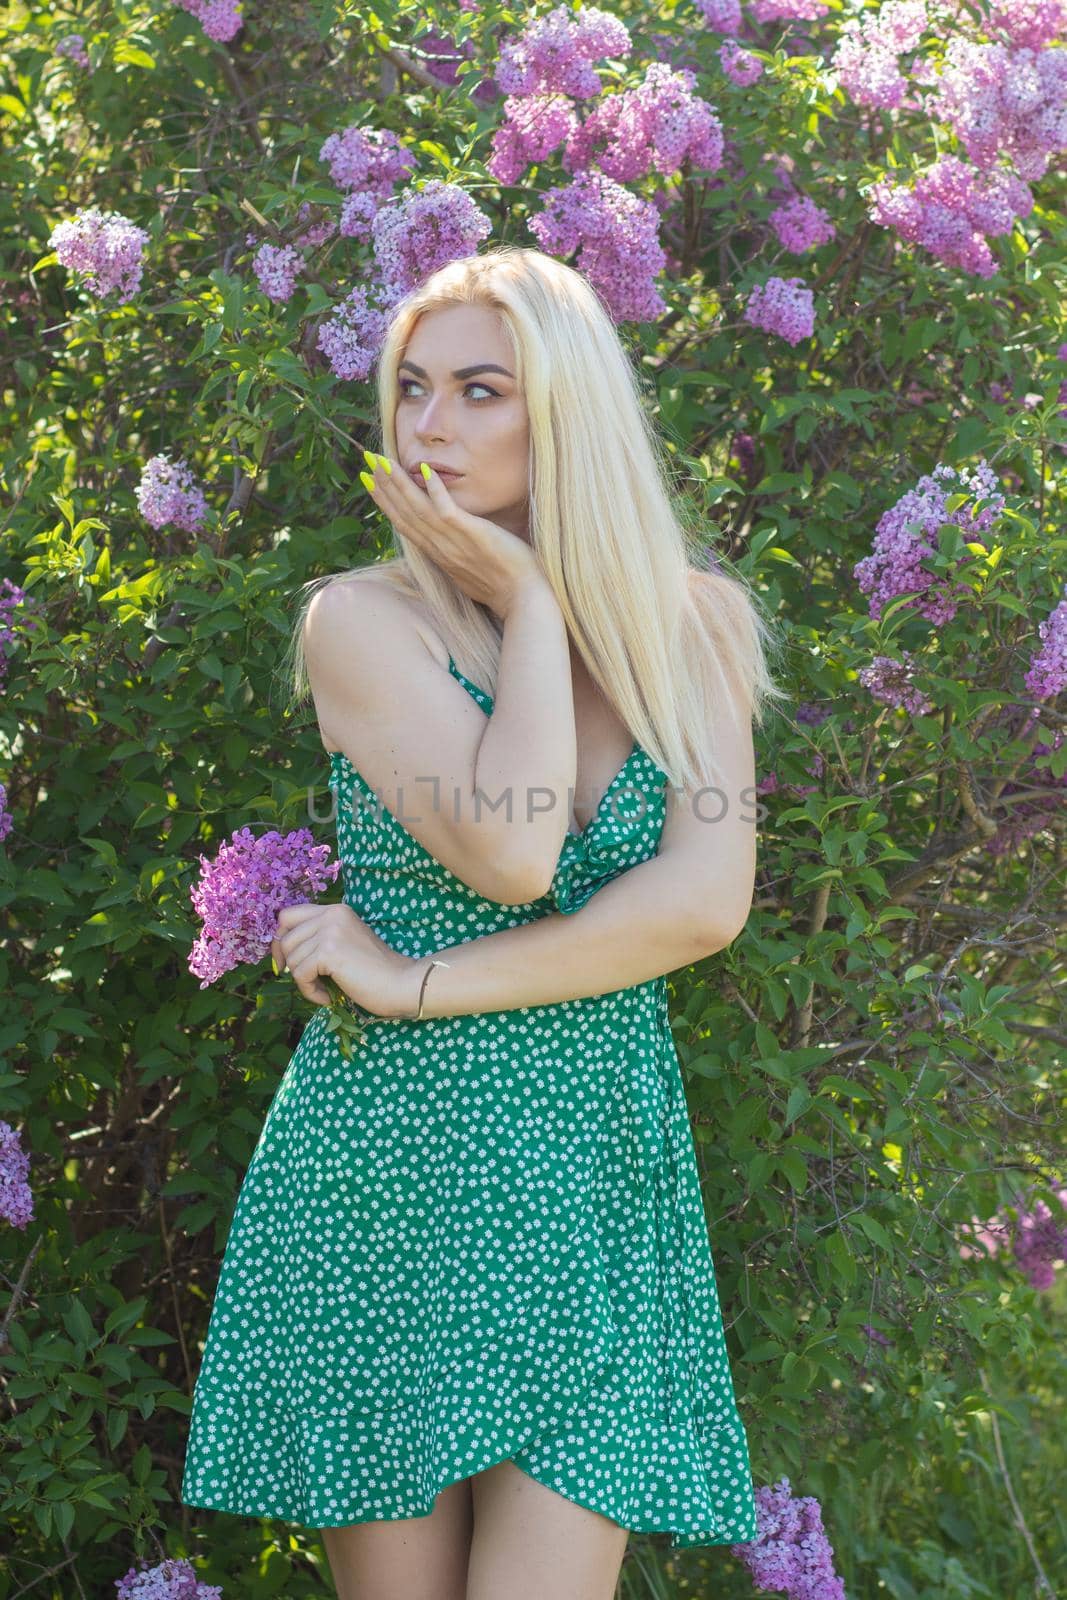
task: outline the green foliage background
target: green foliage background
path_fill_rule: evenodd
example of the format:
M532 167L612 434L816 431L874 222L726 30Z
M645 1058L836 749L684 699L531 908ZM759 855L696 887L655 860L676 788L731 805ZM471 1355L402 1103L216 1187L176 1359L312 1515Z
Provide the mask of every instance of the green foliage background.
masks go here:
M1028 754L993 714L1027 699L1021 679L1063 582L1067 425L1056 403L1067 237L1055 164L984 281L955 272L866 221L864 190L880 172L930 158L934 136L921 119L862 114L826 82L802 29L764 28L765 77L744 91L725 80L695 11L621 4L635 54L602 70L606 83L636 83L656 36L695 41L699 91L717 107L745 169L715 187L698 171L641 180L635 191L675 190L664 319L624 328L685 494L779 622L787 687L833 713L819 728L776 715L758 737L759 771L782 785L767 797L756 900L743 937L669 983L737 1389L758 1480L818 1497L848 1597L1037 1596L1064 1578L1062 1285L1035 1292L1011 1261L960 1259L958 1229L1035 1182L1043 1195L1062 1173L1062 821L1000 859L984 843ZM353 122L395 130L429 176L463 185L493 220L493 242L535 243L526 223L563 172L552 160L509 189L483 167L501 110L429 82L414 47L428 26L476 41L477 82L526 13L380 4L252 5L232 45L216 45L177 7L134 1L62 14L38 3L8 7L0 50L4 288L1 574L28 588L41 621L12 654L0 717L0 771L15 824L1 851L0 1111L31 1153L35 1214L26 1232L2 1226L5 1343L0 1346L0 1505L10 1534L0 1596L108 1595L136 1555L188 1554L227 1597L332 1593L315 1532L181 1507L178 1492L195 1373L233 1205L268 1104L309 1013L289 979L246 968L206 991L188 971L191 881L233 829L313 826L330 840L326 760L308 706L292 716L279 672L299 582L386 554L391 538L359 486L360 446L377 444L371 385L336 381L313 346L322 313L369 270L353 240L325 245L288 306L271 304L255 284L245 232L291 227L298 203L340 205L317 151L326 135ZM974 595L944 628L897 607L875 624L851 574L884 510L940 459L970 466L984 454L1010 493L993 555L965 569ZM57 265L46 241L55 223L92 204L122 212L151 233L142 291L128 306L101 305ZM722 1548L667 1554L663 1535L632 1537L624 1594L750 1596L748 1572ZM148 527L133 495L145 460L163 448L192 461L214 510L201 538ZM768 154L788 152L798 184L830 209L839 236L804 261L777 253L767 227ZM770 270L801 273L816 289L817 333L795 349L742 323L740 295ZM856 677L872 655L911 650L936 711L915 718L874 705ZM76 25L87 37L91 72L54 56L55 40ZM993 379L1036 397L1020 409L987 398ZM746 479L735 432L754 436L757 471ZM1065 716L1047 706L1037 735L1048 741Z

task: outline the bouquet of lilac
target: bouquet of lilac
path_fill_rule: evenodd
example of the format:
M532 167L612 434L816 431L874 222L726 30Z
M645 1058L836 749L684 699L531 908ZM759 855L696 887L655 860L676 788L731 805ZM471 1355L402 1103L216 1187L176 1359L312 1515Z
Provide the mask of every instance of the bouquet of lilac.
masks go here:
M201 855L201 877L189 888L193 906L204 926L190 953L189 970L201 979L202 989L243 961L256 962L269 952L279 913L286 906L306 903L336 878L341 862L328 863L329 844L315 845L309 829L297 829L283 836L274 830L256 838L248 827L235 831L230 842L222 844L213 862ZM337 1033L339 1046L346 1061L362 1040L365 1022L373 1015L350 999L328 975L320 980L335 997L329 1011L328 1030Z

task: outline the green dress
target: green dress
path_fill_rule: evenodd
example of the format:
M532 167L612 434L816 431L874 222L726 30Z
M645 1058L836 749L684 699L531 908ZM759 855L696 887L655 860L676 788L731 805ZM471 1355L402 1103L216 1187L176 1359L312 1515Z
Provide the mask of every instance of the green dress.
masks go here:
M600 995L468 1015L374 1021L347 1063L315 1011L277 1088L239 1193L219 1278L194 1398L181 1495L185 1504L324 1527L429 1515L440 1489L507 1459L546 1486L634 1531L669 1531L672 1548L751 1541L757 1529L745 1431L736 1407L680 1067L669 1025L663 977ZM556 913L575 914L600 887L658 851L668 777L636 743L587 827L565 837L550 890L522 907L487 900L449 871L400 824L341 752L330 755L345 900L385 942L415 958ZM493 700L450 661L450 670L488 714Z

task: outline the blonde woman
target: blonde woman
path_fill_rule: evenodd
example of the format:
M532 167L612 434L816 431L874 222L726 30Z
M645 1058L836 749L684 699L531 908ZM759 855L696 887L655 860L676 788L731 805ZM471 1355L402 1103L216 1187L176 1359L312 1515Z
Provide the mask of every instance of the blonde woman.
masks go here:
M766 626L739 580L699 570L701 541L680 523L634 373L604 307L582 275L535 250L504 246L443 267L396 306L377 365L383 453L363 482L396 534L396 556L310 585L292 645L295 695L311 692L335 793L344 900L283 911L273 952L311 1003L326 1006L325 974L372 1016L349 1062L316 1011L276 1093L243 1185L225 1254L196 1393L183 1488L185 1503L292 1520L320 1530L341 1600L610 1600L631 1530L669 1532L672 1547L748 1541L757 1531L746 1436L736 1407L680 1070L667 1016L664 975L728 945L746 925L755 873L753 718L777 688L765 665Z

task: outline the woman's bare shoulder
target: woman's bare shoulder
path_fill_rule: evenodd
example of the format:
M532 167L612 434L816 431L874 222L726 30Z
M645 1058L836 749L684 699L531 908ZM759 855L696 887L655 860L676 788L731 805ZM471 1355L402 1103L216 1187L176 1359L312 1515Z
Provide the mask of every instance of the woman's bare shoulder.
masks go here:
M378 616L414 630L439 665L447 669L450 651L433 622L423 601L385 573L372 566L340 574L322 587L308 611L308 620L321 595L325 603L320 607L321 619L329 630L365 623L372 610ZM397 644L402 647L402 637L398 637Z

